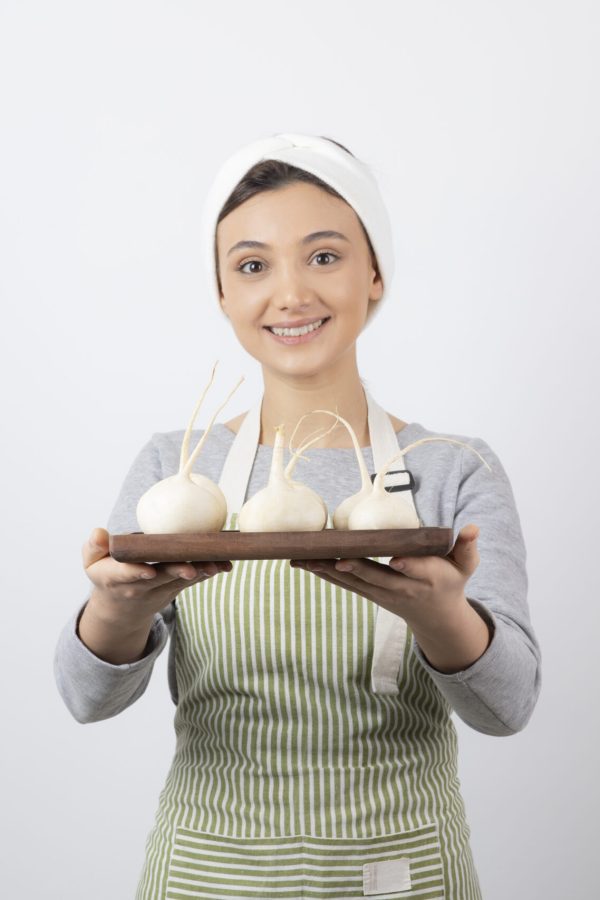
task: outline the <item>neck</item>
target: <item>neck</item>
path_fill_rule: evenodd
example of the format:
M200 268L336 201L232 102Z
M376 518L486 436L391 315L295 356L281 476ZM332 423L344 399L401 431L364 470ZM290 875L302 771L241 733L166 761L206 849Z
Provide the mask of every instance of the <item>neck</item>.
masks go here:
M263 367L264 392L261 416L261 429L260 444L274 445L275 426L284 423L284 433L286 446L298 421L304 415L316 409L324 409L336 412L348 421L356 433L360 446L369 446L367 402L356 364L355 356L341 362L336 372L318 373L308 377L299 378L283 374ZM354 446L344 425L338 424L336 428L311 446L315 448L348 448ZM315 430L336 425L332 417L316 414L302 424L294 440L294 447Z

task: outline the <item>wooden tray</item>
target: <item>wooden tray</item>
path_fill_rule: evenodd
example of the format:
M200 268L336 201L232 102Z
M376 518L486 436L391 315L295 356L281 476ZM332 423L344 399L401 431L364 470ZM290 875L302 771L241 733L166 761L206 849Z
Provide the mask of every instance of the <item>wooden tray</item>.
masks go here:
M109 536L109 552L114 559L124 562L173 562L216 561L256 559L301 559L364 558L369 557L447 555L453 544L453 532L451 528L435 527L423 527L410 529L368 530L341 531L331 528L320 531L288 532L242 532L231 530L209 533L171 534L113 534Z

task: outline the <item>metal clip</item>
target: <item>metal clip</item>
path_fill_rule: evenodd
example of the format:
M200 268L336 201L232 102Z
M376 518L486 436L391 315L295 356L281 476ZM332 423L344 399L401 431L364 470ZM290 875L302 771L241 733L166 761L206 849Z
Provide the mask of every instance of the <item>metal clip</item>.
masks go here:
M394 470L387 472L384 476L384 489L388 492L395 492L416 490L416 483L412 473L408 470ZM377 473L369 475L373 483Z

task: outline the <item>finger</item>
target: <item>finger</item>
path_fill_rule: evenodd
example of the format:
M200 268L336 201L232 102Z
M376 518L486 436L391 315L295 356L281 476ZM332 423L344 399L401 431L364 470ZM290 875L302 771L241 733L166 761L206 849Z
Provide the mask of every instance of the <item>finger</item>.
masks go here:
M109 555L109 536L107 531L102 528L94 528L91 533L89 539L82 545L82 555L84 568L86 568L95 562Z
M82 553L84 568L90 571L96 563L110 558L109 547L109 534L107 530L102 528L94 528L89 538L82 548ZM133 582L141 578L152 579L157 575L152 566L140 564L119 563L110 559L114 565L103 564L104 581L107 575L115 582ZM88 571L88 575L94 583L98 583L95 577Z
M323 567L320 571L314 571L315 576L358 596L362 597L384 608L397 615L403 615L401 604L405 597L397 590L395 595L389 595L376 590L370 590L366 582L350 573L337 572L334 566L335 560L328 561L318 560L316 563L320 566L324 563L331 563L331 569ZM305 561L293 561L292 565L297 565L301 568L306 568ZM409 583L403 579L400 583L404 587ZM412 599L409 593L408 600Z
M337 559L304 560L299 567L305 568L316 575L349 591L368 597L376 587L375 583L359 576L352 572L341 572L336 569ZM391 589L398 590L400 578L394 575L394 583ZM385 588L390 589L389 581Z
M208 577L212 577L222 572L228 572L232 570L232 565L230 561L197 561L193 563L166 563L156 567L165 572L173 577L181 577L187 579L193 579L198 572Z
M196 563L194 564L197 569L195 576L189 578L188 576L179 578L168 576L169 580L168 587L173 598L190 586L204 581L216 574L231 571L232 565L230 561L223 561L216 563L212 562L208 563ZM151 585L152 590L147 594L150 597L164 589L164 583L156 585ZM202 566L210 571L206 572L198 567ZM216 567L216 572L212 571Z
M197 563L193 564L188 562L177 562L175 563L164 563L156 566L157 570L163 578L175 580L177 579L190 580L194 579L199 574L204 575L208 573L210 564L206 563Z
M110 557L106 557L95 561L86 567L86 573L92 582L100 587L108 587L121 584L130 584L142 580L153 580L164 584L165 578L160 579L153 566L141 564L119 562Z
M361 559L345 559L336 561L334 567L335 571L344 574L342 575L350 574L372 586L379 587L388 590L398 590L401 586L400 582L403 576L396 572L390 570L390 567L370 559L363 558Z
M191 580L197 573L195 567L184 564L177 564L170 571L166 571L157 565L120 562L109 556L97 559L86 567L86 572L91 581L99 587L109 587L126 584L131 584L145 580L152 581L154 586L164 585L181 577Z
M468 524L461 529L457 537L454 547L449 555L449 558L467 577L473 574L480 562L477 539L481 530L474 524Z
M166 563L146 564L120 563L111 559L112 567L107 563L103 563L104 569L102 576L102 584L107 587L123 584L130 584L144 579L152 580L152 588L158 588L167 585L175 587L180 583L184 586L197 580L211 577L223 571L230 571L232 567L231 562ZM94 573L92 567L88 575L97 584L97 579L91 577Z
M439 573L442 562L439 556L424 556L422 557L393 557L389 563L389 567L399 574L408 578L425 582L431 585Z
M439 571L440 563L446 560L453 564L463 575L470 576L477 567L479 560L476 541L479 531L477 525L466 525L460 532L454 547L450 554L444 558L436 556L412 557L393 557L389 563L390 567L408 577L432 583Z
M366 592L368 588L368 584L350 573L345 573L337 572L334 566L335 560L315 560L313 564L319 568L312 571L308 568L306 563L312 561L293 561L292 566L306 569L312 574L344 589L349 591L366 597Z

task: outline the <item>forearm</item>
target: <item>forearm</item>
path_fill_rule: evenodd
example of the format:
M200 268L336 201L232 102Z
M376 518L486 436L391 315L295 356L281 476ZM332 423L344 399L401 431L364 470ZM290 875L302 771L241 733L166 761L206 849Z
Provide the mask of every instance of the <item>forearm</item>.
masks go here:
M488 605L470 597L468 602L488 625L492 636L490 644L482 656L464 671L445 673L431 666L415 638L413 642L415 654L449 704L463 721L481 733L493 735L511 735L523 729L531 716L539 694L541 682L539 650L530 632L492 612Z
M155 617L145 655L138 661L116 665L106 662L90 651L77 634L77 620L83 616L83 608L73 615L62 630L55 650L54 669L57 686L66 706L77 721L83 723L95 722L117 715L138 699L145 691L156 659L168 641L168 627L162 615Z
M441 673L450 674L465 670L472 665L484 654L490 643L493 631L463 595L460 602L434 616L430 615L420 616L408 622L416 641L429 664Z
M114 608L105 602L97 591L92 593L79 621L77 632L79 638L87 648L99 658L113 665L119 665L135 662L143 658L154 620L154 615L148 620L129 622L115 616Z

